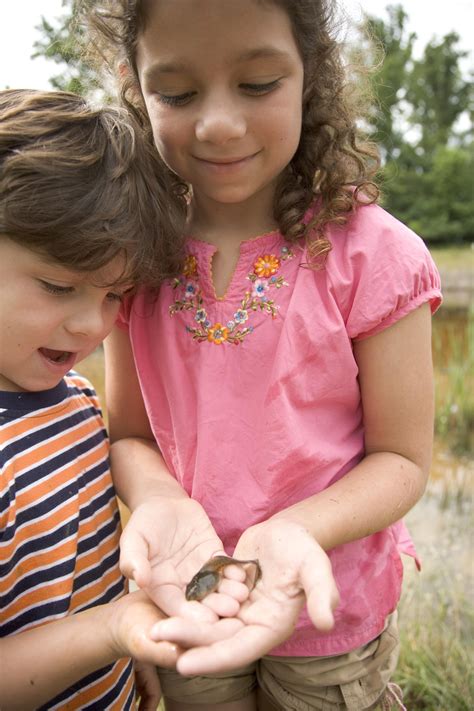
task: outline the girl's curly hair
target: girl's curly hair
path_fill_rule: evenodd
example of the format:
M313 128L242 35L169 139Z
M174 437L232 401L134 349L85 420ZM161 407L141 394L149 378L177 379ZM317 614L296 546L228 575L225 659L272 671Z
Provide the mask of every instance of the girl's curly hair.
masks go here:
M310 261L314 264L321 263L331 248L325 229L329 223L344 224L350 214L358 205L376 202L379 192L373 180L379 166L379 155L375 145L364 139L360 126L364 116L364 99L367 95L367 85L361 73L354 72L352 77L344 63L341 44L337 36L336 0L256 0L261 3L278 5L288 14L304 67L303 114L301 138L297 151L281 177L275 194L274 215L282 233L290 243L306 237ZM87 14L93 37L94 50L120 78L121 99L138 118L150 136L151 129L137 81L136 51L140 36L146 27L151 0L97 0ZM316 198L320 203L309 223L304 217ZM175 190L182 195L189 189L175 175ZM117 71L119 66L128 67L126 71Z

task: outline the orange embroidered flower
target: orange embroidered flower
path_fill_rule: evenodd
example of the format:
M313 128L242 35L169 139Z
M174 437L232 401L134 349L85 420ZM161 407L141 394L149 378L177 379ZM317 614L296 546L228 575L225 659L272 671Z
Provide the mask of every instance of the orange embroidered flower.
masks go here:
M274 255L263 255L256 260L254 264L254 273L259 277L269 277L275 274L278 270L280 266L280 262L279 258Z
M197 275L197 258L193 255L188 255L185 259L183 271L183 275L187 277L191 277Z
M229 329L221 324L216 322L213 326L209 327L207 336L207 340L216 344L219 345L228 339L229 333Z

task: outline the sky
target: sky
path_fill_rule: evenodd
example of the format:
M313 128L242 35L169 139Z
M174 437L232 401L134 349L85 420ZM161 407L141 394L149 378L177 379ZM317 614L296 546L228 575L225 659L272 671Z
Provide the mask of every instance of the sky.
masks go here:
M48 21L53 21L63 13L62 0L0 0L0 27L2 31L2 39L0 43L0 87L47 89L51 87L47 79L60 72L60 67L53 62L41 58L31 59L35 40L40 39L42 35L34 28L40 23L42 14ZM453 0L437 2L430 0L400 0L409 17L409 30L416 32L419 38L416 50L420 53L427 42L435 36L439 38L454 29L461 37L461 48L472 51L474 44L474 0ZM343 6L354 19L361 19L361 8L367 13L386 19L385 7L390 4L389 0L341 0Z

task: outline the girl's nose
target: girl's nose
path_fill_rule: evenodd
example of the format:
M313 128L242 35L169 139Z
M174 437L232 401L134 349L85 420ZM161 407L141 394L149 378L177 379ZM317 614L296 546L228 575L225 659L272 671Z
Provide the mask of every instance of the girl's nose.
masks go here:
M245 119L242 114L232 102L223 103L225 102L215 103L209 102L207 106L198 119L195 126L195 133L198 140L219 144L223 144L230 140L241 138L245 135L247 129Z

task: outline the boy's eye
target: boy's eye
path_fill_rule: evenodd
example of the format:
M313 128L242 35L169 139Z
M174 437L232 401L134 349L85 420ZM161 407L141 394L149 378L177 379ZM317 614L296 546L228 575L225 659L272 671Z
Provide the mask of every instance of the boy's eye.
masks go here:
M47 292L52 294L59 295L63 295L72 293L74 291L74 287L70 286L62 286L45 281L40 279L39 282Z
M277 79L270 82L262 83L242 83L239 85L241 89L248 93L256 95L260 95L268 93L279 87L281 83L281 79Z
M162 103L171 106L180 106L184 105L190 101L194 95L194 92L186 92L182 94L176 95L170 95L162 94L157 92L158 99Z
M125 294L123 293L108 292L107 294L107 298L109 301L122 303Z

